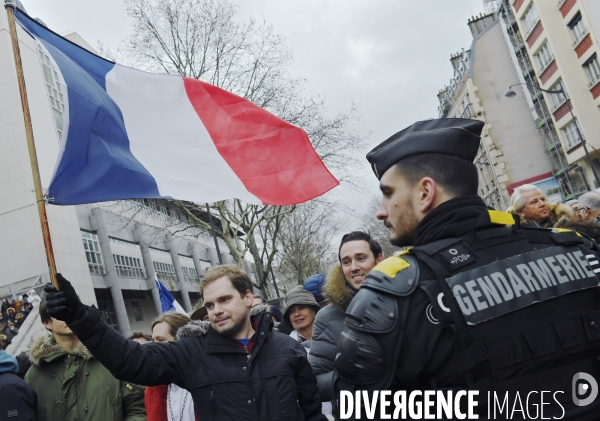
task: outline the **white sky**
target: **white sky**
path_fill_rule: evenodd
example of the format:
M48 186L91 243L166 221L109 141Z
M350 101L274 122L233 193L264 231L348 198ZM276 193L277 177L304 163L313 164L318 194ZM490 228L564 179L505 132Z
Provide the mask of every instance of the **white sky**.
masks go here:
M453 74L449 60L451 54L470 47L472 38L466 22L473 15L483 12L483 0L241 0L240 15L264 19L286 38L294 56L294 62L290 70L292 76L307 79L307 90L325 97L332 112L347 109L353 102L359 105L360 130L369 135L364 152L416 121L437 117L437 92L449 81ZM21 0L30 16L41 18L55 32L77 31L94 48L99 42L114 48L132 31L120 0ZM349 206L359 214L364 212L369 197L377 193L377 181L368 167L366 160L348 163L355 166L364 182L364 191L358 192L338 186L336 194L348 197ZM350 229L360 227L360 221L350 222Z

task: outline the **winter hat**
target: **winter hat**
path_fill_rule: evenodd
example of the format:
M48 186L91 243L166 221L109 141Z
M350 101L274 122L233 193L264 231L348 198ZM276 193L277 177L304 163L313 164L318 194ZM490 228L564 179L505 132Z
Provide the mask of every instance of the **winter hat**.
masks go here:
M315 313L319 311L321 308L316 301L314 295L308 291L303 289L297 289L287 294L285 301L285 307L283 317L283 321L286 325L291 326L291 323L289 319L289 315L291 308L295 305L305 305L313 307L315 309Z
M202 302L199 301L196 305L193 310L189 315L192 320L198 320L202 321L204 318L208 313L206 306L202 305L201 306Z
M269 311L271 314L271 316L273 316L276 318L277 322L281 322L282 320L282 314L280 309L275 305L270 305L270 307Z
M18 373L19 367L16 359L5 351L0 351L0 374L9 372L10 373Z
M320 274L314 275L308 278L304 283L304 289L312 293L318 303L326 300L322 293L322 286L324 286L326 275L322 273Z

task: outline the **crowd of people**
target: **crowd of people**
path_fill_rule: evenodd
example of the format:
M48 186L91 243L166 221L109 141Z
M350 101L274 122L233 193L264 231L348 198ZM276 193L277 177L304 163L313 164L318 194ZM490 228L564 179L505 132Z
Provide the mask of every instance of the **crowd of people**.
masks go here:
M203 301L188 315L167 312L153 321L151 334L136 330L127 339L106 323L96 308L82 303L70 282L57 273L58 288L46 284L39 315L45 328L34 339L27 354L15 360L0 352L0 383L18 384L19 402L30 403L31 420L132 420L169 421L222 420L293 420L322 421L340 418L339 392L439 390L445 392L472 390L514 393L534 391L570 391L573 374L584 372L600 378L596 357L600 354L598 283L599 237L600 194L593 191L567 203L550 203L534 184L516 187L507 213L489 208L477 194L477 169L472 163L478 150L483 123L473 120L449 119L419 122L388 139L367 155L384 197L377 215L390 231L390 242L404 250L396 256L383 256L381 245L362 229L344 234L337 251L337 261L328 274L316 274L288 293L282 308L265 303L254 291L249 275L235 265L221 265L210 268L199 284ZM546 404L532 397L532 405L546 405L546 414L558 419L598 419L600 404L578 405L574 396ZM486 398L483 392L478 405L485 419ZM513 407L502 419L516 419ZM0 398L0 412L8 408Z
M10 301L7 297L3 298L0 308L0 350L5 350L12 341L15 336L19 333L19 329L33 309L33 301L38 299L37 295L34 290L30 291L30 292Z

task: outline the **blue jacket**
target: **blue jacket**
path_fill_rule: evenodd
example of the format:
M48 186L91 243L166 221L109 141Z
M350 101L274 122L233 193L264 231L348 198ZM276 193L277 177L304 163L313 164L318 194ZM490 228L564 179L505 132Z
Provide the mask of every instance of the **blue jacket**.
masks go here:
M32 421L40 419L39 416L37 394L15 373L18 373L18 364L16 359L4 351L0 351L0 420L11 419L22 421Z

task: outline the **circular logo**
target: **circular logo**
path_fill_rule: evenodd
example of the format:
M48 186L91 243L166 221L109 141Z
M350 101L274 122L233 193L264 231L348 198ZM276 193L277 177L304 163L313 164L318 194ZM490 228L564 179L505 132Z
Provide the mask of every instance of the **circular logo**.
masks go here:
M455 249L450 249L448 250L450 254L455 255L459 254L457 253L459 252Z
M426 309L426 315L428 320L433 324L439 324L439 320L433 315L433 305L431 304L429 304Z

